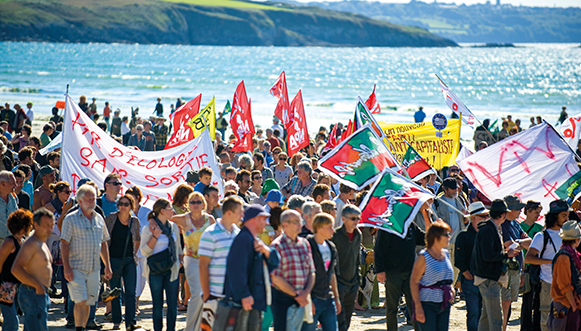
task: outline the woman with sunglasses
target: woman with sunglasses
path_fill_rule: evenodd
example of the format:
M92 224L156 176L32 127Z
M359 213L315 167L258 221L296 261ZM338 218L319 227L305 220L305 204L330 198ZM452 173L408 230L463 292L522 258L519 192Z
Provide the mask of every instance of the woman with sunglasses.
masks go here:
M70 197L71 193L71 188L68 182L61 181L49 186L55 197L44 207L53 212L55 219L60 221L55 222L51 235L47 241L47 245L50 250L53 261L53 273L56 277L52 278L53 284L52 289L55 290L54 283L57 279L61 280L62 284L66 284L62 270L63 265L60 246L60 242L62 223L63 219L59 219L63 212L63 208L65 204ZM61 296L66 298L68 294L68 286L62 286Z
M258 198L261 194L262 190L263 179L261 171L257 170L253 170L251 173L251 177L252 185L250 189L250 191L254 193Z
M286 163L288 158L287 154L284 152L280 152L275 160L275 161L279 162L274 166L270 169L272 170L274 178L280 187L282 187L287 184L290 179L293 175L293 169Z
M194 192L189 195L188 201L190 212L185 214L175 216L171 219L182 229L184 235L185 249L184 268L191 295L188 303L186 323L186 330L198 330L200 327L200 314L203 304L200 294L201 290L199 275L199 261L198 248L201 236L204 231L207 227L215 222L213 217L205 212L206 208L206 202L203 195L198 192Z
M137 266L137 252L141 243L140 224L139 219L133 215L135 203L133 196L126 194L118 199L117 203L118 211L110 214L106 217L105 221L110 238L109 244L110 260L113 275L110 281L111 288L120 288L123 282L125 297L125 324L127 330L135 329ZM113 330L119 330L122 319L120 298L118 297L112 300L112 320L114 324Z
M178 241L179 229L177 225L170 220L175 214L171 204L167 199L160 198L154 204L152 210L148 216L149 222L148 226L144 228L141 234L141 245L140 249L142 253L146 258L159 253L163 252L167 249L170 257L174 262L170 270L157 274L150 273L149 263L145 266L144 276L148 277L151 294L153 303L152 316L154 327L154 331L161 331L163 327L163 316L164 290L165 294L167 307L166 318L166 331L175 331L177 315L178 283L178 272L180 264L183 260L183 255Z
M412 272L410 282L410 287L413 299L415 320L418 322L421 330L425 330L444 331L448 330L449 324L450 307L454 299L454 292L452 284L454 274L452 264L447 249L452 230L449 225L442 221L435 221L428 229L426 235L426 242L427 248L421 251L416 260Z

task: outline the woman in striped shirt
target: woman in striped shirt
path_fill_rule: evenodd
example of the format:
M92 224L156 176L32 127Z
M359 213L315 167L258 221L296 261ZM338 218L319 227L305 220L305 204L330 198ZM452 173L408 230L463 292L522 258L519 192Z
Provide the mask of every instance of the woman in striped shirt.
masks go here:
M426 242L427 248L422 250L416 260L413 268L410 282L410 286L414 305L414 318L419 324L421 331L427 330L442 331L448 330L450 310L450 304L453 303L454 295L454 291L452 286L453 276L453 269L447 249L452 230L449 225L442 221L436 221L430 225L426 234Z

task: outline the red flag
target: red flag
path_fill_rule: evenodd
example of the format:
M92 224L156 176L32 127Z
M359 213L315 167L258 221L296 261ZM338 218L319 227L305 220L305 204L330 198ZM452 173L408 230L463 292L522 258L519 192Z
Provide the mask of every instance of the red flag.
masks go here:
M342 134L340 138L337 142L337 144L338 144L344 140L352 134L355 130L354 124L353 123L350 119L346 129L345 130Z
M202 94L201 94L180 107L172 114L169 115L172 120L174 131L171 137L164 148L167 149L178 146L195 138L190 126L186 123L199 112Z
M255 128L252 120L251 111L251 105L247 98L246 89L245 91L244 80L238 86L234 94L230 122L232 130L238 141L234 145L233 150L238 151L252 151L252 136L255 132Z
M288 132L288 154L290 158L302 148L306 147L309 143L309 139L302 95L301 89L299 91L293 100L290 106L290 113L293 119L290 126L287 128Z
M327 143L323 149L333 149L336 145L337 147L337 137L336 139L337 133L337 124L335 124L329 136L328 142Z
M271 95L272 95L278 99L278 102L275 111L275 116L282 120L283 125L285 129L288 129L292 123L293 119L291 114L289 112L289 101L286 81L285 72L283 71L278 78L275 83L270 90Z
M371 94L365 103L367 107L371 112L373 114L377 114L381 112L380 106L378 102L375 94L375 90L376 86L374 84L374 88Z

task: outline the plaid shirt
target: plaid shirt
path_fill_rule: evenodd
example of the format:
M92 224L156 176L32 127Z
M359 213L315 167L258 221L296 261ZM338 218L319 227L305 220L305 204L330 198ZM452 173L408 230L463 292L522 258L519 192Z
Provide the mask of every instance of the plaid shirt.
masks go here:
M299 177L295 176L290 179L288 183L282 187L281 191L286 190L290 192L290 195L299 195L307 197L311 195L315 186L316 186L316 181L312 179L308 185L304 186L302 181L297 178Z
M110 239L104 220L97 212L94 212L91 220L84 216L80 208L66 216L63 222L61 235L61 239L70 243L69 261L71 269L89 272L100 270L100 260L101 244Z
M280 260L279 267L273 271L273 274L281 277L297 290L303 290L306 284L308 275L315 272L310 245L307 240L301 237L297 237L296 243L284 233L272 242L271 246L277 250L281 257Z

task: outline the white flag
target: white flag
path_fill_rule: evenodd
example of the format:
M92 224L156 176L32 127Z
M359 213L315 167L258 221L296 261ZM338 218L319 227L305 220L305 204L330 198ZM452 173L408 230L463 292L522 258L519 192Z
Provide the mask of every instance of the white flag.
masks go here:
M568 118L561 124L560 131L566 142L570 145L573 150L577 150L578 142L581 137L581 114L576 115L578 116Z
M549 202L560 198L555 191L568 179L579 170L574 156L567 145L546 122L535 126L520 133L505 139L456 162L475 187L487 196L490 200L503 198L507 195L516 194L522 201L533 200L540 201L545 211L549 210Z
M172 201L172 196L176 188L181 184L185 184L186 177L189 170L198 170L205 166L209 167L213 170L212 184L218 186L220 196L223 197L224 191L210 136L207 130L193 140L173 148L154 152L146 152L130 149L120 144L99 128L77 105L67 93L63 131L63 142L61 150L62 167L61 172L61 179L70 183L72 190L76 192L78 180L87 177L102 187L105 177L111 173L118 173L121 177L122 188L121 194L134 185L140 188L143 195L142 204L150 208L158 198L165 198Z
M472 113L454 94L449 88L449 87L440 80L439 80L443 95L446 103L451 110L459 116L462 115L461 117L464 124L466 124L474 129L475 117Z

